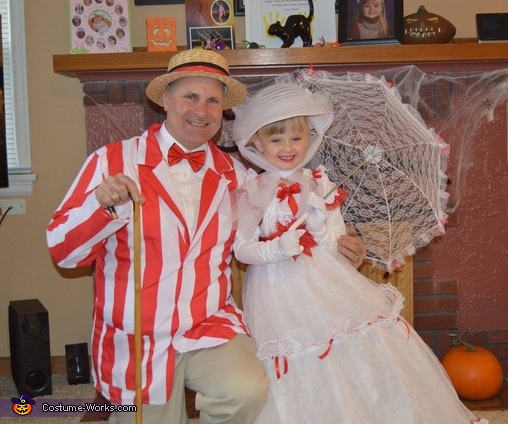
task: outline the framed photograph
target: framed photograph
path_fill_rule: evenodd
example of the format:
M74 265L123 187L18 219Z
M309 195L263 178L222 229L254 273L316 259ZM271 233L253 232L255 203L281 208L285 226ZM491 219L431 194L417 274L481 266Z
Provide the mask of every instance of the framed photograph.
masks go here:
M98 53L128 52L132 51L131 42L129 4L129 0L69 0L69 16L71 47L70 54Z
M158 5L179 4L184 4L186 0L134 0L134 5L137 6Z
M186 0L185 5L187 36L187 45L188 49L198 48L220 50L232 49L235 47L234 36L234 23L235 17L233 0Z
M188 27L190 43L189 49L200 48L208 50L225 50L234 49L233 27L228 27L213 26L211 27Z
M344 44L401 44L403 39L403 0L341 0L338 5L339 10L338 41Z
M245 4L244 0L235 0L234 9L235 7L235 16L245 16Z

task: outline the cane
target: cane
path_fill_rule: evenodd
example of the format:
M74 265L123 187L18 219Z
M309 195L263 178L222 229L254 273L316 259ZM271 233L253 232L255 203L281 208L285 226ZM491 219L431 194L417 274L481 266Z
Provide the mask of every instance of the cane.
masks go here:
M140 206L139 202L134 202L134 212L133 216L134 232L134 270L135 292L135 298L134 313L135 317L134 330L134 339L135 351L134 355L135 361L135 384L136 388L135 399L136 413L135 418L136 424L142 424L142 369L141 365L142 361L142 345L141 322L141 236L140 211Z

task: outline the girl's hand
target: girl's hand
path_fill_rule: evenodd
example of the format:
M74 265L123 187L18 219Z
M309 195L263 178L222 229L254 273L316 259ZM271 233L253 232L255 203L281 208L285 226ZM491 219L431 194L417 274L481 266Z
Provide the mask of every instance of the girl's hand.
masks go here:
M277 247L281 256L281 257L288 258L301 254L303 250L303 246L300 245L299 240L301 236L305 233L305 230L289 230L284 232L277 241Z

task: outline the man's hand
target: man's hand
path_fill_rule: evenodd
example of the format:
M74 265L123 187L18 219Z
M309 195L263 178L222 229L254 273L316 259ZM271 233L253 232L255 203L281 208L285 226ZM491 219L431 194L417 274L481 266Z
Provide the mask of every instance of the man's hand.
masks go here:
M357 237L356 229L348 226L347 231L347 235L342 235L338 240L338 252L342 254L347 259L357 268L359 268L365 259L366 255L368 249L366 244Z
M118 205L124 204L131 200L135 202L140 202L142 205L145 201L145 199L140 193L134 181L129 177L123 174L117 174L114 176L110 176L97 187L95 191L95 195L101 207L106 208Z

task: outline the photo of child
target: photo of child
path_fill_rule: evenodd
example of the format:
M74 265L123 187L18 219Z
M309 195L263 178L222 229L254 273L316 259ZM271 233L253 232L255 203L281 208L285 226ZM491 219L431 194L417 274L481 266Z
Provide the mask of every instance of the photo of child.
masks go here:
M91 28L102 35L110 29L111 25L111 17L103 11L96 11L90 15L89 23Z
M71 47L70 52L75 54L94 53L127 52L132 51L130 30L129 25L130 18L129 13L129 0L69 0L69 24L73 30L70 32L71 42Z
M354 40L365 39L371 39L390 38L390 29L386 14L385 0L359 0L354 20L351 22L348 39Z

